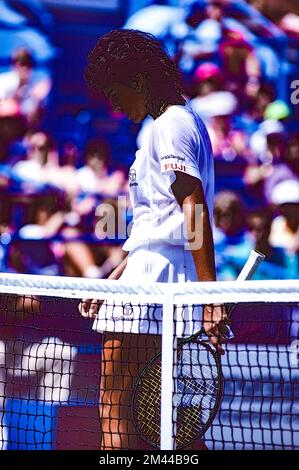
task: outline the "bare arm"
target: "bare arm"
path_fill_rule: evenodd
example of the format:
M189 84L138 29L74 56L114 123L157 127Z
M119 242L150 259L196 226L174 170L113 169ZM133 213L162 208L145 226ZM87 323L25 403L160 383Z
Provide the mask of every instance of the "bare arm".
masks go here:
M208 210L205 199L201 182L196 178L180 172L176 172L176 180L172 186L173 192L179 204L183 209L185 217L185 224L187 231L187 235L199 280L202 281L216 281L216 276L213 239Z
M95 299L83 299L81 303L79 305L79 311L83 317L91 318L95 318L101 305L103 301ZM128 256L126 256L120 264L114 270L109 276L108 279L114 280L118 280L123 272L127 264L127 260Z
M122 261L112 272L109 276L108 279L118 280L122 274L127 264L128 255Z
M176 172L176 180L172 186L173 193L184 212L186 232L196 269L199 281L216 281L216 275L213 238L208 209L205 199L201 182L196 178L181 172ZM212 343L222 355L223 353L221 346L221 323L227 319L227 315L222 305L207 305L204 306L203 321L204 328Z
M44 236L49 238L53 236L54 236L64 223L67 215L66 213L59 211L50 216L48 220L44 223L42 227L44 232Z

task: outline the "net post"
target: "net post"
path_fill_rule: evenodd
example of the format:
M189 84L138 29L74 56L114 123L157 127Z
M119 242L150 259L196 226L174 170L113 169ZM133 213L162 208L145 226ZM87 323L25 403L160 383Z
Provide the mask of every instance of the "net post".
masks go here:
M174 333L174 295L172 290L167 290L164 297L163 306L162 331L162 356L161 360L162 364L161 377L161 423L160 427L161 431L160 440L160 450L171 450L175 449L175 439L173 425L173 419L175 420L173 408L174 382L174 359L176 352L176 337Z

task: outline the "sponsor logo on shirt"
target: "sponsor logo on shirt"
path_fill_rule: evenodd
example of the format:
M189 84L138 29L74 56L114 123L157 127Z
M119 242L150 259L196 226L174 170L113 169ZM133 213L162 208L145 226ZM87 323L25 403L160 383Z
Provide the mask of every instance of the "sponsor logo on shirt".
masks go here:
M174 155L171 154L171 155L162 156L160 159L161 161L164 160L171 159L175 159L179 161L185 161L185 157L182 157Z
M163 165L163 168L165 171L170 170L176 170L184 172L186 172L186 166L182 164L174 163L167 163Z
M136 186L139 184L136 181L136 170L132 168L131 168L129 172L129 184L130 188L132 186Z

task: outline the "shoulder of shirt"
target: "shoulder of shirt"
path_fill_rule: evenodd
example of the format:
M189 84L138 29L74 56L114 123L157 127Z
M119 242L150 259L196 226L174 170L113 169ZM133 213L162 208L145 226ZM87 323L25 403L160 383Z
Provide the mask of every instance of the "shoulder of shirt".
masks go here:
M181 125L186 128L191 128L196 126L196 124L192 110L187 106L177 105L173 105L167 109L164 113L153 122L153 127L155 128L171 123Z

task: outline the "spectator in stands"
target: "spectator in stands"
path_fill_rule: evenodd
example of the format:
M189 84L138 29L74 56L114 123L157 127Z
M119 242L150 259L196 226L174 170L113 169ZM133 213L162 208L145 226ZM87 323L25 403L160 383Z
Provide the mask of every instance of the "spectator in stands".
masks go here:
M242 101L242 110L244 118L251 121L255 121L260 122L264 120L264 116L267 106L274 101L275 97L275 91L272 85L266 82L262 82L258 84L249 83L245 89L244 94Z
M62 274L61 266L53 250L54 246L50 239L56 235L63 224L65 219L65 214L61 211L56 211L56 199L53 195L49 197L42 198L34 205L32 222L25 225L18 230L18 238L12 242L9 252L9 268L17 272L33 274L56 275Z
M261 75L260 65L253 48L245 38L244 34L236 30L225 30L219 49L221 63L221 67L225 76L225 85L226 89L235 93L238 97L242 97L244 93L244 89L253 87L258 88L260 83Z
M120 171L116 171L109 174L108 164L110 159L110 148L105 140L97 138L89 141L86 146L84 154L85 165L77 170L75 179L77 187L77 193L72 202L72 209L79 214L81 220L79 230L83 233L89 233L94 231L96 219L95 218L95 212L99 202L104 197L117 197L123 188L125 181L124 174Z
M289 35L297 37L299 34L299 6L297 0L286 0L282 3L281 0L247 0L254 8L258 9L261 13L279 26L283 30Z
M291 134L286 150L283 156L283 162L288 165L290 169L293 173L299 180L299 132L295 132Z
M25 140L25 144L27 147L27 158L16 163L13 168L15 174L22 182L28 182L39 185L40 184L46 184L50 183L54 185L57 181L59 169L58 156L54 143L50 136L44 132L39 131L28 135Z
M211 115L213 114L208 125L208 129L212 144L214 154L216 159L219 159L231 162L238 158L245 161L251 161L252 158L248 143L249 137L243 129L234 129L232 119L236 109L236 100L226 101L225 97L223 104L219 103L219 107L215 105L213 110L211 111Z
M261 125L259 131L252 136L251 143L255 150L260 152L259 157L260 163L254 163L248 166L245 172L244 179L245 184L250 186L252 191L261 199L265 199L268 204L272 203L271 195L273 190L277 184L286 180L290 180L299 181L299 132L292 133L289 137L281 123L274 121L265 121Z
M65 240L64 248L65 260L65 266L68 275L82 276L85 277L105 278L115 269L124 258L124 254L119 243L117 242L118 234L118 224L119 220L118 213L122 201L115 199L107 199L103 201L94 208L95 201L92 198L88 197L80 201L73 201L72 206L72 211L66 214L64 227L62 227L61 233ZM83 241L81 237L88 233L89 235L93 232L95 240ZM94 243L99 241L105 241L102 243ZM87 213L91 217L86 217Z
M244 174L244 184L249 187L252 196L262 204L270 199L269 194L279 174L284 178L289 172L285 165L281 166L281 161L286 150L287 144L287 134L282 123L272 120L268 120L261 123L257 131L251 137L250 142L252 153L256 156L256 160L251 162L247 167Z
M199 0L193 3L188 10L184 22L181 24L175 24L173 28L173 35L177 36L177 31L180 31L181 36L178 41L179 45L176 60L181 70L187 74L193 71L198 60L207 60L214 56L217 52L217 44L221 36L221 26L217 21L209 20L207 17L205 0Z
M79 183L77 179L77 170L76 166L78 158L78 150L74 144L69 142L63 147L63 154L59 156L58 151L54 142L50 135L42 131L27 134L23 142L27 148L27 158L19 161L13 167L13 176L20 181L23 186L28 186L37 188L44 185L56 188L64 192L68 198L69 202L74 198L80 189Z
M202 97L207 96L214 92L218 91L222 89L221 85L221 81L222 77L221 70L217 65L211 62L204 62L197 67L194 74L194 79L196 87L197 96Z
M60 207L56 198L50 195L40 199L34 206L32 222L25 225L18 231L18 239L12 243L10 257L11 261L10 266L18 272L35 274L54 275L62 274L66 270L67 275L95 278L103 277L103 273L97 265L94 254L90 246L85 242L80 240L80 232L77 227L80 221L78 214L72 211L68 211L65 207ZM59 234L63 239L58 241L53 240Z
M196 95L190 102L192 109L207 123L210 117L215 114L215 108L221 114L225 113L228 108L236 109L238 103L236 98L231 92L223 90L223 79L221 69L213 63L205 62L197 67L194 74L194 79Z
M249 233L252 237L254 245L253 247L266 255L266 258L256 274L255 279L281 279L297 277L298 273L296 268L294 272L296 265L296 259L293 254L288 253L283 247L271 245L269 240L273 216L270 210L266 208L264 208L250 213L247 220L247 224Z
M216 196L214 206L214 225L215 223L214 235L216 258L217 272L219 280L235 280L240 271L249 253L253 246L253 242L246 230L246 209L244 204L240 197L234 191L221 191Z
M247 84L258 83L261 75L259 62L256 56L253 48L246 39L246 34L249 32L246 26L235 18L232 21L229 10L230 4L227 0L211 0L203 2L194 2L191 6L185 21L192 29L186 36L181 46L184 60L180 62L180 66L188 65L188 55L189 57L189 69L194 66L194 61L205 60L213 60L221 63L221 68L224 73L224 77L227 89L242 95L244 88Z
M115 200L111 199L102 201L102 204L98 205L102 197L117 197L121 192L125 190L125 179L122 171L115 171L109 174L110 148L105 140L97 138L88 142L84 153L85 165L77 171L76 179L78 186L78 193L72 202L72 208L75 213L79 214L80 218L80 222L76 228L80 234L89 233L95 231L95 236L101 240L110 236L99 229L100 225L95 214L99 215L98 209L105 206L111 208L115 217L117 205ZM89 248L94 258L100 260L100 265L97 276L100 278L105 277L120 263L123 257L123 253L119 245L109 245L109 244L95 249ZM77 249L77 242L72 242L67 244L70 251ZM88 268L87 273L92 272L93 268ZM114 239L117 233L117 229L114 235Z
M281 156L281 158L277 161L275 165L272 165L270 174L267 175L264 182L264 191L267 202L270 204L272 203L272 198L271 196L275 186L281 182L288 180L289 181L293 180L295 181L299 181L299 133L295 132L296 133L291 134L284 146Z
M278 207L279 215L274 219L271 227L270 242L274 247L284 247L288 252L298 254L299 248L299 180L285 180L276 185L273 189L271 196L272 203Z
M259 125L258 130L251 136L250 143L253 152L257 157L259 163L268 165L277 163L281 159L286 147L287 141L287 133L283 124L276 120L265 120Z
M75 197L79 190L80 190L78 181L77 180L77 170L79 159L79 150L73 141L68 141L64 143L61 156L59 154L59 171L57 172L56 183L60 188L64 190L69 197L70 201L74 197Z
M215 56L218 44L222 37L223 33L223 20L225 8L225 1L217 0L194 2L191 6L189 14L186 19L186 22L193 27L195 36L200 47L200 54L197 54L196 59L207 59Z
M73 141L69 140L69 141L64 142L62 152L60 156L60 166L62 167L75 168L78 166L79 158L79 150L77 146Z
M121 191L125 184L125 180L123 172L118 170L109 173L109 168L110 150L107 142L102 139L94 139L89 141L86 147L84 156L85 160L85 165L78 170L77 175L77 180L81 191L85 193L91 193L98 194L104 197L116 197Z
M41 114L45 101L51 89L51 81L48 75L42 75L34 70L34 60L30 51L24 48L21 48L14 51L12 58L12 70L4 73L0 75L0 116L21 116L25 117L28 128L36 127L40 122Z

